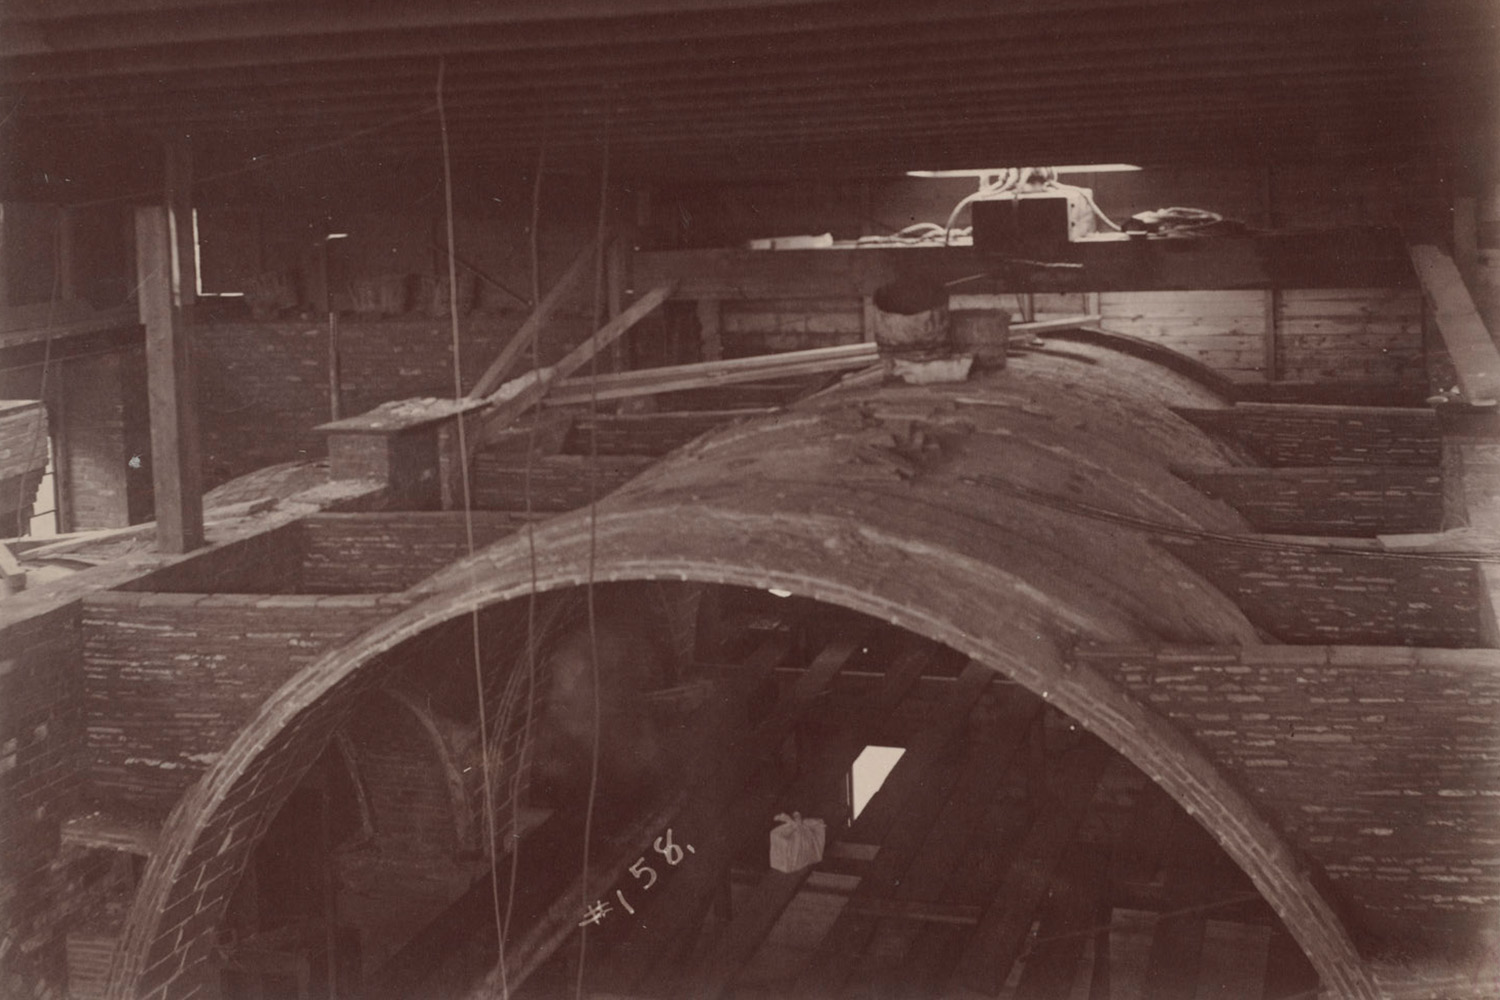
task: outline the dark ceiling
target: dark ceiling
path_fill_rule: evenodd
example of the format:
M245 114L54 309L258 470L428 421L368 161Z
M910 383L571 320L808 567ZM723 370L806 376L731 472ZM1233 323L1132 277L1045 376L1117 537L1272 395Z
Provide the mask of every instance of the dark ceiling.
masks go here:
M530 161L544 136L553 165L594 168L607 133L616 174L685 179L882 175L910 168L1124 160L1143 163L1452 160L1494 116L1497 11L1493 0L1013 0L374 0L7 0L0 18L0 98L9 172L128 173L129 159L164 136L187 134L217 168L334 145L375 162L409 161L437 154L436 86L441 62L453 154L459 162L487 166Z

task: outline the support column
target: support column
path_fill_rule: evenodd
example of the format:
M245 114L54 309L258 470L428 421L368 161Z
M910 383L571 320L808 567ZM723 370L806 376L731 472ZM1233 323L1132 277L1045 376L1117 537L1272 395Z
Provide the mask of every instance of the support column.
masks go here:
M196 389L191 352L191 331L182 295L184 274L192 275L191 266L181 267L180 243L173 225L173 213L166 207L143 207L136 210L136 240L140 317L146 331L148 385L158 549L179 554L201 546L204 542L201 487L201 464L196 407Z

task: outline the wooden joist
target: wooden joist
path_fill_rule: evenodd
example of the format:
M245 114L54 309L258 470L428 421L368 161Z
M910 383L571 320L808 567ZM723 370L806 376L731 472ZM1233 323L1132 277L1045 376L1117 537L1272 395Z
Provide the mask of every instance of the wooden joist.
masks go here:
M1266 287L1409 287L1414 283L1395 228L1364 227L1314 233L1199 239L1152 239L1069 243L1059 259L1084 265L1078 268L1017 269L967 247L923 247L787 250L690 250L637 253L631 262L637 288L671 277L682 281L677 295L686 299L751 299L864 297L900 275L921 275L940 282L985 275L995 291L1065 292L1232 289L1259 290Z
M552 366L536 370L505 383L484 398L494 407L480 416L481 425L469 438L470 454L487 443L492 435L505 430L523 413L542 400L556 383L565 379L607 348L643 318L667 300L674 286L670 281L652 289Z
M1452 259L1436 246L1414 245L1409 248L1411 260L1432 310L1432 315L1454 367L1465 402L1473 406L1494 407L1500 400L1500 353L1476 308L1462 277Z
M952 975L951 984L955 989L969 989L993 996L1005 981L1029 933L1037 909L1048 891L1052 875L1078 828L1110 756L1108 748L1091 738L1063 758L1054 786L1055 796L1029 830L985 916L970 939Z
M868 366L879 358L875 343L860 343L835 347L787 352L721 361L704 362L608 374L590 378L569 379L558 384L548 395L548 403L560 405L586 403L592 399L607 400L840 371Z
M1177 811L1168 839L1164 892L1167 909L1157 923L1150 950L1146 975L1146 994L1164 1000L1192 1000L1196 993L1205 937L1207 913L1201 907L1207 900L1215 852L1205 833L1184 813Z
M590 243L583 247L564 273L536 306L500 353L481 375L467 395L471 399L483 398L499 388L524 351L556 313L564 300L578 287L594 258L595 245Z
M961 764L956 765L958 779L920 848L887 900L898 907L924 900L946 898L945 889L953 879L965 855L980 837L994 797L1011 773L1011 766L1042 710L1044 702L1029 691L1018 687L1006 691L993 719L971 743ZM921 923L908 919L884 921L876 933L884 951L905 955L922 932ZM985 909L978 901L965 900L951 904L959 909L955 914L975 914L966 924L976 926ZM866 901L876 908L881 904L868 898L851 901L849 911L857 913ZM869 966L857 973L860 980L872 978L878 970ZM1000 851L1002 843L993 843L990 849Z
M924 727L850 829L850 840L879 843L879 850L854 895L854 901L891 897L901 886L960 777L959 767L942 765L953 742L968 736L967 718L994 676L994 670L976 662L970 662L929 723ZM877 920L846 908L827 933L798 985L799 994L812 996L836 993L855 968L877 928Z
M642 911L630 936L612 948L607 961L589 971L588 980L602 988L637 990L656 977L652 995L660 995L665 985L660 979L676 980L669 958L678 949L692 941L713 898L726 883L727 870L745 828L730 794L741 785L746 754L736 752L732 733L718 733L714 743L727 751L712 788L700 789L673 826L695 846L691 865L674 875L663 896L652 901L650 909ZM744 742L752 746L773 746L779 743L800 713L825 687L860 647L860 638L835 640L816 657L793 692L787 710L764 720ZM731 702L741 703L786 660L791 644L780 635L766 643L725 680Z
M724 928L684 978L688 995L705 1000L720 996L760 946L811 873L812 867L789 873L770 871L761 879L728 927ZM817 767L804 772L790 787L750 793L735 812L738 828L753 830L758 837L778 802L808 803L829 800L829 788L838 787L863 746L853 737L840 740ZM905 649L892 660L879 687L864 699L862 715L875 724L889 714L908 694L934 655L933 647L925 644ZM798 705L809 705L837 671L830 662L815 671L811 669L794 688L784 717L795 717ZM838 839L839 825L830 822L824 850Z
M1026 958L1014 1000L1051 1000L1070 996L1081 967L1087 943L1100 915L1101 901L1107 888L1108 857L1098 845L1075 843L1068 851L1058 868L1050 898L1041 910L1037 938Z

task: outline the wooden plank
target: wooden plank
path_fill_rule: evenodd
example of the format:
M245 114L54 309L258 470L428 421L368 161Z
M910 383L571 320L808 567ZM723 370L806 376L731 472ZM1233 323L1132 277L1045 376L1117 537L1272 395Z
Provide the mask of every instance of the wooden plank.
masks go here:
M706 361L721 360L723 353L721 335L721 303L716 299L706 298L698 300L696 309L700 330L700 348L702 358Z
M712 297L724 299L866 296L899 274L927 276L942 282L989 273L994 290L1012 291L1025 286L1037 292L1245 289L1371 284L1401 287L1413 284L1409 268L1401 258L1399 235L1393 228L1364 227L1325 233L1194 240L1129 240L1070 244L1065 254L1084 267L1009 276L1002 265L967 247L866 248L771 251L735 250L660 251L635 254L633 265L636 282L647 286L669 278L679 279L678 296L688 299Z
M1101 319L1100 314L1081 314L1056 318L1030 321L1013 324L1008 328L1012 332L1036 335L1059 330L1073 329L1098 323Z
M670 296L672 285L656 286L554 365L534 371L505 383L486 399L494 407L482 414L482 424L469 438L471 453L486 444L492 436L505 430L517 417L546 396L550 388L584 365L600 351L605 349Z
M1092 739L1070 753L1062 763L1054 785L1055 796L1031 827L986 915L966 946L950 981L955 989L970 989L989 995L995 994L1004 982L1030 931L1035 912L1047 892L1052 874L1083 817L1111 753L1105 745Z
M1043 701L1023 688L1013 688L1007 693L983 736L972 743L973 752L954 792L895 894L898 899L940 895L943 885L953 875L955 863L969 846L985 816L989 803L1007 778L1010 765L1025 742L1027 734L1041 713Z
M182 273L174 267L174 240L168 210L162 207L139 207L136 211L136 252L141 323L146 327L148 385L157 545L163 551L181 553L201 546L204 539L196 393L190 328L175 303L172 275Z
M1266 381L1273 382L1280 378L1278 333L1280 322L1280 293L1275 289L1268 289L1263 292L1264 300L1264 353L1262 365Z
M757 885L732 922L719 935L686 976L687 994L698 1000L712 1000L722 994L759 947L814 869L808 868L792 873L768 872ZM816 769L805 772L789 786L745 796L735 814L740 828L754 830L759 837L766 816L781 802L827 801L828 789L839 786L862 747L860 740L845 735ZM919 644L901 651L889 664L878 689L862 700L862 716L877 724L903 700L929 664L935 650L928 644ZM829 823L825 851L839 839L840 825ZM801 696L811 703L817 676L809 674L808 686Z
M945 804L962 777L962 768L942 760L954 740L966 737L968 716L995 674L990 668L972 661L945 697L935 716L926 724L848 833L848 839L882 845L853 896L853 902L892 897L907 881L908 872L943 813ZM798 984L797 993L812 996L836 993L852 973L878 927L878 920L859 911L846 908L828 932Z
M547 396L548 402L557 405L574 405L594 399L608 400L822 373L867 366L878 359L878 349L872 342L725 360L663 367L564 380L558 383Z
M686 810L682 820L685 831L698 826L694 869L669 887L667 895L640 924L630 938L615 949L605 965L591 973L591 980L602 985L633 990L646 985L651 996L669 992L660 981L648 984L648 979L677 979L677 970L664 968L663 963L671 951L692 940L737 848L745 828L740 808L728 798L744 776L737 769L744 756L729 762L716 787L721 797L714 804L723 816L716 828L700 814L696 817ZM862 638L838 639L824 649L794 686L788 710L765 720L746 741L753 746L773 746L779 744L801 713L820 694L861 646ZM736 680L737 698L745 697L785 658L785 648L775 659L764 657ZM653 973L662 968L661 977Z
M1026 957L1014 1000L1057 1000L1071 995L1082 965L1087 943L1097 922L1107 887L1108 856L1098 845L1074 844L1067 852L1058 868L1051 895L1041 910L1037 937Z
M1194 821L1179 810L1175 813L1173 825L1168 837L1164 878L1164 902L1168 909L1157 921L1150 949L1145 980L1145 995L1164 1000L1194 1000L1206 932L1206 913L1200 906L1205 902L1206 872L1212 861L1212 844Z
M556 313L563 302L577 287L589 270L596 247L591 241L580 250L563 274L537 305L496 358L481 375L468 394L468 398L475 399L486 397L499 387L522 353Z
M1466 402L1474 406L1495 407L1500 400L1500 352L1477 310L1458 270L1450 257L1436 246L1414 245L1409 248L1412 262L1432 310L1432 314L1457 374L1460 389Z
M1011 860L1036 814L1029 801L1005 789L982 804L980 825L969 844L951 864L938 897L962 904L972 904L984 911L1004 879ZM886 977L908 996L939 996L945 991L945 982L972 932L966 928L930 924L911 928L917 935L907 945L898 969Z
M995 670L971 660L947 692L935 713L914 738L881 787L852 825L849 840L867 843L884 843L898 816L906 814L907 801L915 787L920 786L924 775L938 760L955 739L967 736L967 717L996 676ZM933 803L934 812L942 803Z

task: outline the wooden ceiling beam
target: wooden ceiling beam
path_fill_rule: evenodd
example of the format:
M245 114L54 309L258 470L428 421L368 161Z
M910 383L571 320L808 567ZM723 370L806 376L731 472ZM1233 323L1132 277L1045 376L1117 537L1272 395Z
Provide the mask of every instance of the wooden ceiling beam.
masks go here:
M1075 130L1145 128L1157 136L1176 136L1173 146L1182 144L1178 126L1159 119L1175 115L1192 116L1194 129L1217 128L1260 134L1271 128L1296 131L1264 142L1268 149L1295 137L1298 142L1323 134L1338 135L1295 100L1249 106L1232 98L1207 99L1190 95L1145 106L1128 102L1102 104L1081 115L1065 110L1017 114L1013 107L925 108L925 126L914 128L899 114L879 111L788 114L769 113L748 118L727 113L680 121L577 116L563 125L554 117L512 117L449 120L449 132L454 151L461 153L468 147L487 148L496 133L508 135L510 146L546 132L549 149L597 146L608 129L612 147L620 151L682 141L690 147L756 140L778 145L863 143L882 137L909 143L958 135L965 145L985 145L1007 160L1018 136L1037 136L1053 128ZM1353 134L1386 127L1393 119L1418 124L1424 107L1420 101L1372 106L1354 94L1319 109L1325 115L1344 117L1339 130ZM408 122L384 134L379 141L383 148L421 150L435 143L433 129ZM283 142L304 130L311 139L324 125L281 122L276 129ZM1064 137L1052 140L1059 146L1088 147L1087 136L1067 142Z
M1239 53L1285 52L1296 46L1312 55L1327 56L1331 47L1322 31L1289 32L1285 21L1207 16L1161 26L1145 39L1130 30L1139 27L1139 17L1118 15L1086 19L1063 34L1057 21L1042 19L999 19L987 17L958 21L918 21L900 26L900 32L867 25L828 30L811 29L788 35L768 33L690 37L677 27L640 38L611 38L604 42L585 42L574 36L557 45L525 47L515 36L465 37L444 49L453 79L472 73L527 79L541 75L573 77L583 73L626 81L626 69L704 66L717 73L736 65L759 65L771 72L784 72L811 59L826 59L830 70L869 56L897 61L925 53L939 63L968 48L994 56L998 52L1025 52L1029 64L1042 65L1048 58L1078 51L1132 53L1173 50L1178 57L1199 50L1216 50L1232 58ZM281 82L303 85L331 78L370 79L373 73L430 76L433 52L363 56L356 51L337 51L327 61L288 61L277 52L268 60L237 66L242 72L221 78L223 86ZM1344 51L1358 52L1380 37L1396 39L1402 51L1429 50L1450 43L1482 51L1483 45L1465 32L1451 31L1415 43L1407 24L1374 21L1337 24ZM176 82L199 88L214 82L204 79L204 67L161 65L151 75L152 88L169 88ZM26 62L0 62L8 77L34 85L45 79ZM65 81L87 79L74 74L52 73ZM506 55L498 67L490 56ZM44 61L57 65L61 60L55 55Z
M12 2L0 19L9 29L0 45L0 58L28 55L42 56L144 47L185 46L317 38L350 40L379 33L496 30L511 36L515 45L553 45L589 36L615 40L618 31L693 30L703 37L899 25L981 18L1003 18L1009 21L1065 15L1087 20L1122 13L1135 19L1159 10L1168 20L1232 17L1249 21L1264 11L1293 10L1304 22L1365 15L1367 6L1350 0L1323 0L1314 4L1265 3L1241 9L1200 5L1194 9L1174 0L1012 0L1001 10L987 0L933 0L917 6L892 0L856 3L845 0L563 0L476 4L462 0L431 0L422 4L371 5L361 10L292 3L214 5L185 16L183 10L127 11L100 9L69 16L17 15Z
M1198 9L1185 17L1183 8L1165 5L1163 16L1154 20L1134 10L1109 29L1098 24L1102 14L1059 11L1037 16L1029 26L1023 19L995 14L994 6L977 7L965 0L961 17L943 18L926 5L860 6L827 23L808 17L780 20L757 14L740 17L647 19L591 24L573 22L538 38L511 27L425 28L399 31L353 32L328 36L293 36L261 42L207 40L184 46L162 45L156 38L142 38L130 47L62 53L0 52L0 68L7 79L30 82L139 74L192 73L305 63L332 64L356 60L473 55L514 55L532 50L551 60L576 47L605 46L643 63L653 61L652 49L692 43L695 48L720 49L727 55L770 50L791 58L805 39L817 39L819 32L845 35L848 49L921 30L957 42L986 27L998 53L1036 50L1019 42L1019 37L1042 35L1058 52L1075 38L1093 33L1118 39L1123 52L1140 51L1143 28L1151 28L1147 44L1172 39L1181 51L1200 43L1227 50L1285 46L1298 37L1327 46L1329 36L1355 48L1366 35L1391 28L1365 6L1338 4L1323 18L1287 14L1272 3L1243 8ZM1209 35L1201 43L1194 34Z
M779 77L756 74L706 77L685 88L680 81L654 81L616 92L585 84L556 87L453 83L444 91L451 114L513 107L555 114L576 103L612 109L617 116L635 110L660 111L719 106L727 99L744 110L761 106L822 107L842 101L898 100L908 107L927 97L1010 96L1022 99L1092 97L1100 91L1179 94L1185 85L1208 86L1248 98L1257 94L1305 96L1310 86L1325 90L1376 86L1388 91L1438 93L1445 84L1458 83L1456 70L1361 57L1328 60L1316 67L1303 64L1267 65L1253 57L1224 60L1209 57L1154 69L1107 68L1091 73L1082 81L1076 67L1051 65L1023 75L982 55L958 64L904 66L843 72L832 85L821 67L811 67ZM149 99L114 104L117 109L139 121L184 122L263 118L291 111L329 116L351 111L389 112L433 102L431 81L402 88L337 90L315 96L294 90L248 90L231 101L211 102L189 94L173 102ZM77 115L77 101L29 102L28 113L36 117Z

